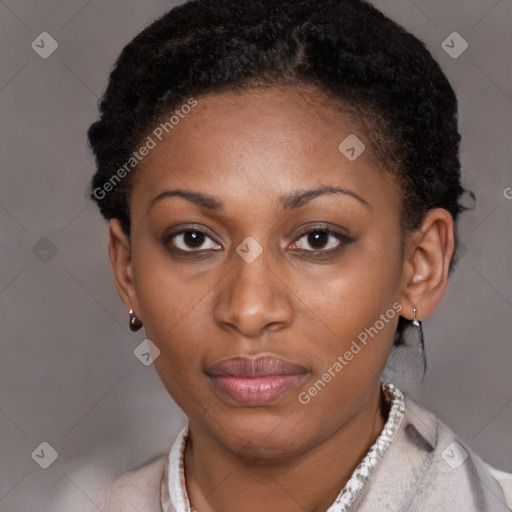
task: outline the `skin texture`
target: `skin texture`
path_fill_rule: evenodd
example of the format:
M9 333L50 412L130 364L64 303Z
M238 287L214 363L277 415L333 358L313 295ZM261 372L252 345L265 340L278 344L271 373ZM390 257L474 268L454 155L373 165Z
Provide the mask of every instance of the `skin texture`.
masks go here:
M401 192L390 173L379 170L364 132L335 110L316 89L279 88L203 95L191 113L138 165L130 201L132 231L129 239L115 219L110 222L109 248L117 289L125 305L143 321L147 336L162 351L154 364L165 387L190 420L191 437L185 455L186 480L192 505L199 511L325 511L381 431L386 417L378 381L391 347L398 314L307 404L299 403L298 394L308 389L350 346L360 333L372 325L395 303L402 305L401 315L412 320L414 303L420 321L429 316L443 295L454 245L452 216L442 208L430 211L420 229L404 238L400 229ZM235 355L274 354L306 367L310 373L301 385L267 406L249 407L233 404L215 392L204 371L215 362ZM347 194L324 194L287 211L280 205L279 197L326 185L352 191L363 199L364 203ZM149 205L163 191L178 189L212 195L225 206L212 212L181 197L169 197ZM352 132L366 144L366 151L352 163L339 152L338 145ZM248 264L235 250L250 235L264 250L256 260ZM304 233L315 228L335 230L351 240L345 243L332 236L318 240ZM190 237L167 237L185 227L206 232L206 238L195 245ZM328 256L325 251L339 247Z

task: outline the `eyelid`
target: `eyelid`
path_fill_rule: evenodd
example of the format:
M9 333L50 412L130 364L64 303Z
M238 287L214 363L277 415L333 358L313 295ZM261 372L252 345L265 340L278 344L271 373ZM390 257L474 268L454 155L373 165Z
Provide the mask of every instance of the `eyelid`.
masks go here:
M348 230L340 226L333 227L333 226L327 223L323 222L316 222L318 223L309 224L301 230L299 235L296 235L299 237L311 232L320 231L324 231L342 236L349 238ZM346 232L342 234L340 231Z

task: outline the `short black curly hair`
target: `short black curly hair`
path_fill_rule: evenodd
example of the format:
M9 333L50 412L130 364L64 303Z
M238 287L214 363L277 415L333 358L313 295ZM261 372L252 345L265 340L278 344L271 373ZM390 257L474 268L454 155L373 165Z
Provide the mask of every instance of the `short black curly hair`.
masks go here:
M92 180L89 193L106 219L118 218L125 232L130 235L129 195L133 172L114 187L108 187L109 180L133 155L134 150L162 118L191 98L214 92L251 90L258 87L315 86L364 126L373 150L386 170L393 174L402 190L402 228L404 232L418 228L428 211L439 207L448 210L455 221L464 208L459 202L464 191L460 182L459 135L456 96L446 77L423 43L364 0L192 0L170 10L147 27L124 48L111 73L107 89L99 103L100 119L88 129L88 139L96 158L97 170ZM403 343L404 319L400 318L395 344ZM110 190L99 195L98 190Z

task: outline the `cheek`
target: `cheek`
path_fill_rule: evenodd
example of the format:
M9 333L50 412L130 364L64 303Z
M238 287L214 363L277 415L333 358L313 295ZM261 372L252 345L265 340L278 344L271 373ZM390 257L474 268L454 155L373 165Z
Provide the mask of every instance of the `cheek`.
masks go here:
M151 240L142 238L133 243L133 268L136 292L142 319L148 335L153 337L156 345L165 345L167 340L194 338L188 342L187 346L197 344L197 336L193 335L194 325L198 330L205 319L205 306L215 286L215 277L212 273L201 270L201 263L184 263L176 264L167 253L165 248Z
M312 316L320 319L333 334L345 340L356 336L364 329L370 326L393 305L398 295L402 265L399 240L384 240L382 235L373 237L369 235L348 248L346 253L340 263L319 273L306 277L297 275L294 279L294 290Z
M192 397L194 388L202 371L202 363L200 347L205 347L209 342L207 338L208 332L206 328L209 316L207 309L214 283L212 279L205 278L189 281L180 272L180 265L174 265L162 250L148 244L134 245L133 252L134 271L138 303L146 335L160 350L160 355L155 361L154 366L167 390L180 405L180 396L189 393Z
M312 316L317 329L308 328L315 341L315 351L309 349L314 371L297 395L298 414L304 414L308 421L316 422L313 418L324 418L329 410L329 420L321 422L326 435L330 428L346 420L367 398L368 390L374 389L382 372L391 348L399 316L400 305L394 301L392 280L382 279L376 268L371 272L355 272L331 281L322 294L317 295L317 303L310 308L315 312Z

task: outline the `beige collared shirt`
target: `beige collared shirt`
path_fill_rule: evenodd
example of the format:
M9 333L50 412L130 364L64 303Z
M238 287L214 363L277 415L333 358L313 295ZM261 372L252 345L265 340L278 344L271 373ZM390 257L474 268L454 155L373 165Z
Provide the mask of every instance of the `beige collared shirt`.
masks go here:
M497 471L487 465L443 423L408 397L406 397L405 415L399 429L390 445L349 508L353 512L509 512L512 508L512 475ZM101 508L104 512L162 512L161 501L161 488L167 461L171 462L169 469L171 477L169 512L190 512L182 468L179 467L184 447L185 428L177 438L170 453L162 456L140 469L122 475L109 490Z

